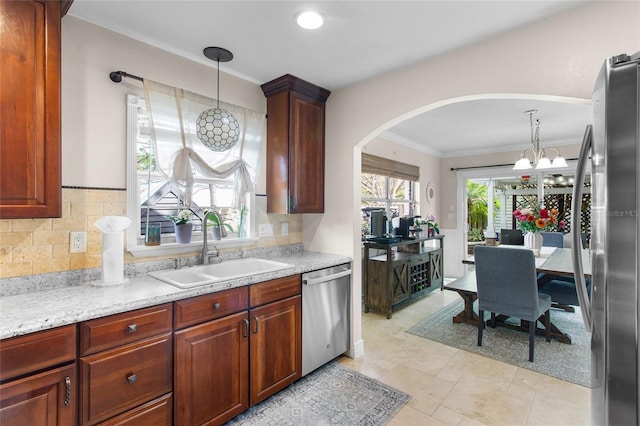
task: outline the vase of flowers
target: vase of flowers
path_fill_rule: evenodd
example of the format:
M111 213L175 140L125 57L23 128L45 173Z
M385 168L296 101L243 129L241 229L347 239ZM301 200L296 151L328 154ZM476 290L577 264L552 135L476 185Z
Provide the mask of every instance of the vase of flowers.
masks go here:
M190 221L193 213L189 210L182 210L177 214L179 215L169 216L166 217L174 222L174 229L175 233L176 243L190 243L192 235L193 227L193 223Z
M432 237L436 235L440 232L438 224L434 215L429 215L426 220L416 220L414 223L420 226L426 226L427 230L427 237Z
M540 232L550 230L558 223L557 219L558 211L555 209L547 209L541 205L536 205L532 207L525 207L517 209L512 213L518 222L518 228L525 231L524 242L525 247L535 250L539 253L543 242L543 238ZM563 225L561 220L560 227Z

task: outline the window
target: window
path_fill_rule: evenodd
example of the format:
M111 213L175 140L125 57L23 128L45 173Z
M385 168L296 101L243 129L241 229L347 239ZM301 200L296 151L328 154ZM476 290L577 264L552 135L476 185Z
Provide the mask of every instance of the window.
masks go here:
M239 206L234 207L234 196L237 184L234 173L225 178L213 178L205 176L193 167L193 187L190 200L183 187L171 181L166 172L167 168L161 169L161 161L156 154L157 150L168 149L166 140L152 144L150 119L145 100L135 95L127 95L127 142L128 146L127 211L132 224L127 230L127 249L134 255L148 256L193 251L195 246L201 245L203 233L202 222L205 212L215 208L222 220L227 236L214 244L225 246L241 246L255 242L254 219L255 194L252 190L244 195ZM194 228L192 244L175 244L174 223L167 217L185 209L192 211ZM259 150L262 139L246 144L242 157L245 161L249 160L257 168ZM159 224L161 231L161 244L157 246L146 246L145 242L148 228L150 224ZM210 152L203 153L208 164L217 164L216 153Z
M361 210L362 214L361 231L363 237L370 234L370 225L371 211L384 210L389 221L397 217L414 216L417 204L416 199L416 182L419 176L418 167L362 153L361 196Z

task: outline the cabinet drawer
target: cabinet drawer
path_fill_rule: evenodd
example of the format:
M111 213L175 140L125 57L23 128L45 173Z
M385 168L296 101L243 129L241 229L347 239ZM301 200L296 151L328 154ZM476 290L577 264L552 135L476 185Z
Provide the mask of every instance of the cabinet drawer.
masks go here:
M166 304L110 316L80 323L80 356L87 355L103 350L110 349L125 344L171 331L172 325L172 304Z
M175 328L177 329L215 319L244 310L248 309L248 286L236 288L222 291L175 302Z
M172 422L172 407L173 403L172 394L167 394L150 402L130 410L123 414L101 423L100 426L171 426Z
M166 334L86 357L81 358L80 366L81 376L81 391L82 423L88 426L120 414L127 410L170 392L172 388L172 334Z
M292 276L280 278L257 284L252 285L249 291L250 299L250 306L252 307L261 305L296 295L301 293L301 274Z
M53 329L2 340L0 344L0 379L4 380L52 366L75 359L76 345L76 325L70 325Z

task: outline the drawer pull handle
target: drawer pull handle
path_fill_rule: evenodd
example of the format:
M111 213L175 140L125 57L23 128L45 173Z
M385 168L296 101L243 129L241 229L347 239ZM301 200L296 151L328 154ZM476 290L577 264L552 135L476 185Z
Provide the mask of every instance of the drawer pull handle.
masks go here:
M136 374L131 374L126 377L128 384L132 384L136 382L137 381L137 377Z
M219 310L221 306L221 304L219 303L215 303L213 307L215 311Z
M244 319L245 327L245 332L243 337L248 337L249 335L249 329L250 325L248 320L246 319Z
M130 324L128 327L128 331L129 333L133 333L137 331L137 325L135 324Z
M255 323L254 334L257 334L258 332L258 317L256 316L253 317Z
M65 377L65 389L66 389L64 402L65 406L69 406L71 403L71 380L69 376Z

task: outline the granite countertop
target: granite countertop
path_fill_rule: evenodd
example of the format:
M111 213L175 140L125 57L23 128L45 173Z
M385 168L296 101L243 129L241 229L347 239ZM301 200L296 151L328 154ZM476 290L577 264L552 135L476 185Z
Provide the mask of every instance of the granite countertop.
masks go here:
M311 252L300 252L283 256L268 257L268 259L293 265L293 268L210 284L188 289L181 289L145 275L130 279L127 283L115 286L100 286L90 283L73 283L66 287L0 297L0 339L8 338L105 316L183 299L278 278L294 274L298 274L350 262L350 257Z

